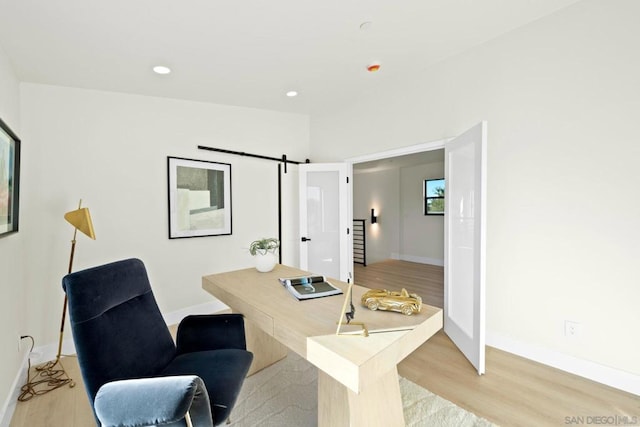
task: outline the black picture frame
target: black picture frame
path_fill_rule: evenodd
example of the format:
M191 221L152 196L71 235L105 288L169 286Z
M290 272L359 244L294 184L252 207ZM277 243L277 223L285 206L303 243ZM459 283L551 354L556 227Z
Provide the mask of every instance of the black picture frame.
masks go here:
M226 235L232 235L231 171L231 164L169 156L167 159L168 173L169 239Z
M20 157L21 141L17 136L1 118L0 121L0 238L19 231L19 207L20 185Z

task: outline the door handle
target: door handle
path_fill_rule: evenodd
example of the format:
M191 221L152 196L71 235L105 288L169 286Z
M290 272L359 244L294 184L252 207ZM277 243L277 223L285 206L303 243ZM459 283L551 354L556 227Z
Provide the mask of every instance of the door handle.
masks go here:
M301 241L304 242L311 241L311 238L303 237L301 237Z

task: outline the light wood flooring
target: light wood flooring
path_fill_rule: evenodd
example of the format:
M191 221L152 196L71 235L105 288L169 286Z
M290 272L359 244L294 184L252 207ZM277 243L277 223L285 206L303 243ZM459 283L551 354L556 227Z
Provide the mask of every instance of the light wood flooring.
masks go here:
M604 416L635 417L640 425L640 397L598 384L487 346L485 375L480 377L444 333L438 333L398 365L400 375L476 414L502 426L560 426L569 425L580 416L586 417L581 425L586 425L587 416ZM81 380L76 358L69 357L64 359L65 368L78 384L73 388L65 387L23 403L18 403L10 427L82 427L94 425L92 413ZM397 289L404 287L422 296L425 303L442 307L442 268L400 261L385 261L364 267L356 265L354 282L370 287Z
M18 402L9 427L88 427L95 426L96 422L84 387L76 357L71 356L62 358L63 365L69 377L73 379L76 384L73 388L65 386L42 395L36 396L25 402Z
M399 366L400 375L476 414L502 426L558 426L570 424L582 415L584 426L588 416L627 416L629 421L636 420L633 425L640 425L640 397L537 363L491 347L486 348L486 375L478 376L475 370L445 334L441 331L405 359ZM356 265L353 282L371 288L385 288L395 290L405 287L409 291L419 294L427 304L443 307L443 267L393 260L387 260L366 266Z

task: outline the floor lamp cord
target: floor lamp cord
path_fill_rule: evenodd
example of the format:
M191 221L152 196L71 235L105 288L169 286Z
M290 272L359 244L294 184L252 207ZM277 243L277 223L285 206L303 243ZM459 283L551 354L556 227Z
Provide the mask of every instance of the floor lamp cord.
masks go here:
M76 384L68 375L64 368L61 358L61 354L63 334L62 328L59 339L58 352L55 359L36 367L33 379L31 377L31 362L28 358L27 382L21 388L21 392L17 401L26 401L36 396L42 395L67 385L72 389ZM31 343L30 354L33 350L35 341L32 336L24 336L20 338L31 338ZM66 298L65 298L63 310L63 323L66 312Z

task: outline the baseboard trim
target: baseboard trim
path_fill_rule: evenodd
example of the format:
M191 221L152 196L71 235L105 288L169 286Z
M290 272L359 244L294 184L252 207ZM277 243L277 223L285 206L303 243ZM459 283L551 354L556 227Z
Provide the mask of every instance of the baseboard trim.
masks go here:
M36 347L30 352L25 352L22 362L11 387L12 392L2 406L0 414L0 427L9 427L10 422L16 407L17 399L21 391L22 384L26 384L28 360L30 359L33 366L56 358L58 343L52 343ZM210 302L188 307L162 315L165 321L168 325L178 324L185 316L196 314L211 314L229 311L229 307L217 300ZM69 332L63 341L62 352L63 355L75 355L75 346Z
M640 375L634 374L548 349L528 344L494 333L487 331L486 338L486 344L495 348L526 358L605 385L640 396Z
M418 263L425 264L440 266L444 266L444 259L439 259L409 255L404 254L392 253L391 256L392 259Z
M0 427L9 427L13 415L17 404L17 400L21 392L22 385L26 383L27 379L27 368L29 352L24 351L20 365L10 389L12 391L3 405L0 411Z

